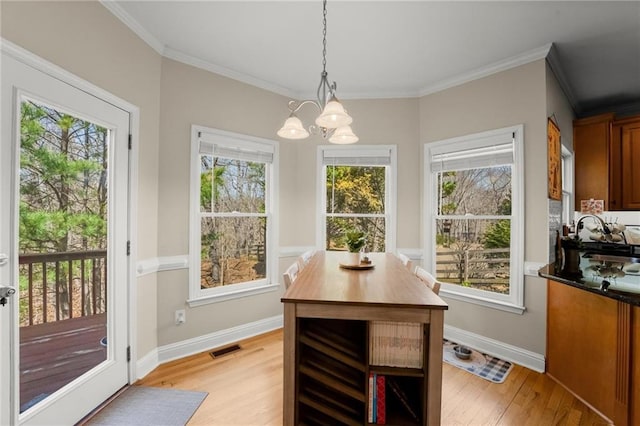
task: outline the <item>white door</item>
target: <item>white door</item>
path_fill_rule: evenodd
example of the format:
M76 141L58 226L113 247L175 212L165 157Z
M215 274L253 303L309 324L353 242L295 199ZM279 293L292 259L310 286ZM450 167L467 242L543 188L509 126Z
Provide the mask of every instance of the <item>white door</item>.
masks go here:
M128 162L129 114L115 106L31 67L3 52L1 65L0 202L0 297L3 287L13 287L17 292L0 301L0 425L20 424L72 425L128 383L128 291Z

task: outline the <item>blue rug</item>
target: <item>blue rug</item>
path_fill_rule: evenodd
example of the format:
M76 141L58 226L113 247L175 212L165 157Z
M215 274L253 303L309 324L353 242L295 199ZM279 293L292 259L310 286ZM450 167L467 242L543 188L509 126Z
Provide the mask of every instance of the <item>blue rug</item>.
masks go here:
M209 393L182 390L170 388L159 388L133 385L128 388L86 422L85 425L95 426L99 425L110 426L114 425L139 426L143 425L156 426L182 426L186 424Z

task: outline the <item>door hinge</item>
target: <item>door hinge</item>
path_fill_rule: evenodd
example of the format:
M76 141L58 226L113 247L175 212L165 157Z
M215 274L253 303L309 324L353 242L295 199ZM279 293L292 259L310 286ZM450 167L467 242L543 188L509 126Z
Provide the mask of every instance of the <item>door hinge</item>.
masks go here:
M127 362L130 362L131 360L131 348L132 347L128 346L126 352L126 358Z
M128 149L131 150L132 148L132 136L130 133L128 136Z
M126 248L126 255L129 256L131 251L131 245L130 241L127 241Z

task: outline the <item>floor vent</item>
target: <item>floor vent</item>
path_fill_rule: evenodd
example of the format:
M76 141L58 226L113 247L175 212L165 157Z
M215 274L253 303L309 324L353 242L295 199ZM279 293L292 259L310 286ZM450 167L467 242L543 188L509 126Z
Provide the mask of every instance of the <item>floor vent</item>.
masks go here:
M210 354L213 358L217 358L239 350L242 348L239 345L235 344L230 346L212 351Z

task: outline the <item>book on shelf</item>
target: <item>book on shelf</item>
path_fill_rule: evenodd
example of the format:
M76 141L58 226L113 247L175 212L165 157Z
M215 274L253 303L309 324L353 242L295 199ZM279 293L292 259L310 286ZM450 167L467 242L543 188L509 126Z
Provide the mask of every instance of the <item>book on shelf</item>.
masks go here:
M402 388L392 377L387 377L387 386L395 395L409 415L417 422L420 422L420 418L412 406L411 402Z
M372 321L370 328L370 339L369 343L370 357L370 364L375 365L397 367L422 368L423 362L424 339L423 324L421 323L381 321Z
M375 424L386 424L386 392L385 375L376 375L376 417Z
M368 413L368 423L377 424L386 424L386 383L385 376L374 373L369 373L369 393L367 415Z
M374 373L370 373L369 376L369 381L368 385L369 389L368 395L368 409L367 407L368 415L368 422L370 423L374 423Z

